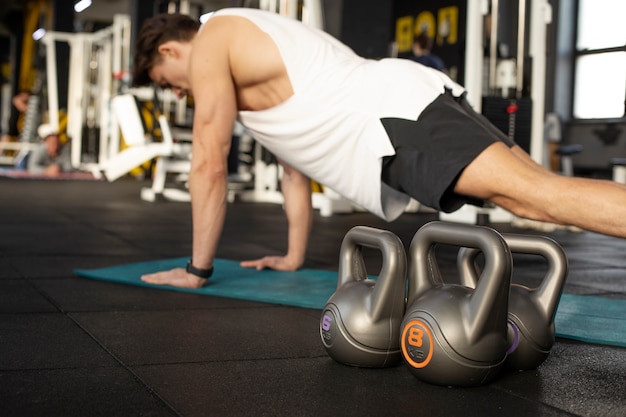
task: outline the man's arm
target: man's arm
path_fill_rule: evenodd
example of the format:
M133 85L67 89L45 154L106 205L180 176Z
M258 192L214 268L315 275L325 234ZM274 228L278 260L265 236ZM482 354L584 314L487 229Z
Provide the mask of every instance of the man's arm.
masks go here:
M193 242L192 265L199 269L208 269L212 268L219 238L221 234L226 211L227 197L227 158L232 138L232 130L237 112L235 89L230 70L228 47L228 42L218 34L211 35L208 27L196 37L190 63L190 80L195 103L191 167L189 181L189 187L191 198L193 225ZM156 284L166 284L182 287L198 288L205 284L208 280L186 272L184 268L177 268L173 270L144 276L142 280ZM211 51L210 58L201 51Z
M292 167L281 161L280 162L284 169L281 185L282 192L284 197L284 207L288 222L288 250L286 256L268 256L260 259L242 262L241 266L260 269L269 268L284 271L292 271L301 267L305 260L307 245L312 223L312 211L310 179Z

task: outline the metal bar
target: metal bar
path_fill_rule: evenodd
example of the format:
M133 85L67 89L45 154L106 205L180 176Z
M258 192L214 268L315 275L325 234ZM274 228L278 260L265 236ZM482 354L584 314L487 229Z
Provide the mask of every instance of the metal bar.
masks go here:
M526 15L526 0L519 0L519 11L517 43L517 75L516 79L517 83L516 90L516 97L520 98L522 94L523 84L523 80L525 49L525 37Z
M59 112L58 93L58 81L56 53L56 44L54 35L47 33L42 39L46 48L46 61L48 108L50 123L55 129L58 129L58 116Z
M495 95L496 81L497 49L498 40L499 2L498 0L492 0L491 17L490 49L489 66L489 91L491 95Z
M466 37L465 60L466 64L464 85L467 91L467 98L476 111L481 112L481 102L483 79L483 19L484 17L483 0L468 0L467 5L466 32Z
M552 20L552 8L547 0L532 0L531 9L529 31L529 53L532 58L531 93L532 103L530 154L533 160L541 164L544 159L545 150L544 145L545 96L546 84L546 40L547 26Z

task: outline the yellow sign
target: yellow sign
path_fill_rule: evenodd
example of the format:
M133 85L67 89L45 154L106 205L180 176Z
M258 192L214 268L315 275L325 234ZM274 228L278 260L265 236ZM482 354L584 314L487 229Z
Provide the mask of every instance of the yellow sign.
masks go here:
M431 38L435 39L436 44L440 46L445 45L453 45L458 42L459 16L459 10L458 6L450 6L438 9L436 12L428 11L421 12L415 16L403 16L396 19L396 34L395 39L399 53L411 52L414 36L426 31Z

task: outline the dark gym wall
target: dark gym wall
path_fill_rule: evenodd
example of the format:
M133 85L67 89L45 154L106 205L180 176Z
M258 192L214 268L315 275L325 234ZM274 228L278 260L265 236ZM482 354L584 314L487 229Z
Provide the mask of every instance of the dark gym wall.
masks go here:
M69 58L70 52L68 43L63 42L57 42L56 50L57 56L57 74L59 74L58 80L58 89L59 109L67 108L68 90L68 85L69 81L67 77L60 75L69 73ZM74 32L74 0L53 0L53 15L52 30L60 32Z
M325 31L333 36L338 39L341 37L342 13L343 5L343 0L323 0L324 27Z
M129 14L131 21L131 45L130 49L131 53L131 57L134 56L134 52L137 35L144 21L155 14L155 6L154 2L150 2L137 0L129 0Z
M392 37L391 34L391 23L393 6L393 2L381 0L343 0L343 8L341 16L341 33L339 39L353 49L358 55L369 58L380 58L389 56L389 48Z
M1 7L1 23L6 31L2 43L2 61L3 65L9 65L8 74L8 81L11 87L10 96L11 97L18 92L19 76L21 65L21 61L19 58L21 55L24 26L24 14L22 9L7 3L3 3ZM7 134L14 136L18 136L17 121L18 113L14 107L11 105L7 116L0 114L0 117L8 117L8 131L2 131L1 134Z

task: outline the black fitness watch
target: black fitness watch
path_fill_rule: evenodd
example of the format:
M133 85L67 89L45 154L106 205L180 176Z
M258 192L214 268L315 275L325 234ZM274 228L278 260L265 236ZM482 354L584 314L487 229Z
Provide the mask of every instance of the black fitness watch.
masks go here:
M187 263L186 268L186 272L194 275L198 277L207 279L211 277L213 273L214 268L212 267L211 267L207 269L202 269L194 267L192 263L192 262L191 258Z

